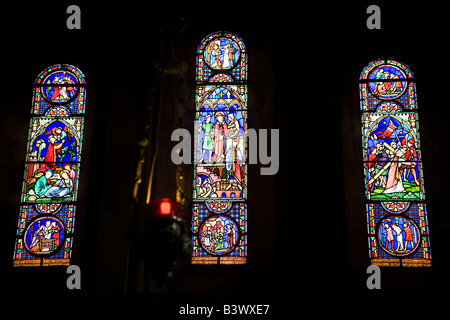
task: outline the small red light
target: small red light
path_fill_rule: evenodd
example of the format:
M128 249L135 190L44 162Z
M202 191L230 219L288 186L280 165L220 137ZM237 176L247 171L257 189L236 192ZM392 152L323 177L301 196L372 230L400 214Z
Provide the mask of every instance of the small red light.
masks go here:
M170 215L171 213L171 203L168 201L164 201L160 203L160 211L161 215Z

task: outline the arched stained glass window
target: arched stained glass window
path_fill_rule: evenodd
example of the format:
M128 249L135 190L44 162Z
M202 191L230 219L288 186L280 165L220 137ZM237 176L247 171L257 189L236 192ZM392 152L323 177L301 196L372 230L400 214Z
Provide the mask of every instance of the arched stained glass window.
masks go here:
M407 65L391 59L380 59L372 62L362 71L360 78L360 99L362 134L362 143L365 183L366 206L369 253L372 265L387 266L422 267L431 265L431 256L423 177L415 81L412 73Z
M247 128L247 56L245 44L237 35L227 32L217 32L209 35L201 43L197 50L196 87L196 109L194 129L195 139L193 197L192 226L192 264L242 264L246 262L247 250L247 208L246 204L247 192L247 144L244 134Z
M13 260L14 266L46 266L69 265L72 252L73 238L77 200L78 182L80 170L86 97L85 78L82 72L72 65L57 64L45 69L37 78L34 84L31 115L25 160L24 177L15 246Z

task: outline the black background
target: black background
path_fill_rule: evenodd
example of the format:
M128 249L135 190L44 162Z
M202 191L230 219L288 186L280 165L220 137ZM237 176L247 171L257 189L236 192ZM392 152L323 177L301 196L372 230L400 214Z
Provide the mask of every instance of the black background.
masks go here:
M98 310L112 310L119 305L130 304L137 310L147 306L171 316L187 303L198 305L242 303L272 304L272 317L286 310L288 315L312 306L308 302L330 303L344 296L357 298L394 296L400 292L403 296L430 295L443 292L447 284L449 205L449 153L447 67L448 55L446 9L437 5L379 3L381 10L381 30L369 30L366 26L368 3L348 4L300 3L182 3L134 3L130 2L97 4L78 3L81 9L81 30L67 30L66 25L68 3L47 4L14 4L3 10L0 27L2 31L1 140L1 192L4 203L1 250L4 286L1 293L37 297L42 290L78 298L98 305ZM217 30L231 31L242 37L249 50L249 128L280 128L280 169L275 177L260 176L258 164L249 171L249 228L253 222L253 238L249 236L249 265L241 269L225 268L200 270L188 267L181 274L181 280L170 290L125 295L122 291L122 261L116 256L112 258L100 250L116 226L114 221L125 221L118 208L112 221L104 205L110 198L110 170L118 169L124 197L117 197L113 204L127 213L134 175L142 109L148 104L148 92L158 75L153 66L160 56L162 34L174 34L174 55L190 65L185 77L185 102L187 109L184 125L190 130L193 100L195 49L203 37ZM86 74L88 85L88 104L94 107L87 115L92 124L87 130L88 160L85 193L86 213L81 215L83 238L78 257L83 271L83 287L81 292L70 292L65 288L66 270L12 270L11 265L12 249L18 209L25 146L33 81L44 68L57 63L74 64ZM358 79L362 69L373 59L394 58L409 65L416 78L425 183L434 263L432 269L382 269L382 290L368 290L365 284L369 262L367 250L362 166L360 162L360 141ZM124 155L112 160L103 156L110 146L118 141L124 145ZM174 144L168 138L174 123L169 123L160 141L166 156ZM163 197L174 187L160 175L155 192ZM42 283L53 283L52 288L43 289ZM221 284L213 287L204 284L217 282ZM167 89L175 81L168 79ZM123 123L120 127L113 125L119 120ZM160 171L168 166L160 163Z

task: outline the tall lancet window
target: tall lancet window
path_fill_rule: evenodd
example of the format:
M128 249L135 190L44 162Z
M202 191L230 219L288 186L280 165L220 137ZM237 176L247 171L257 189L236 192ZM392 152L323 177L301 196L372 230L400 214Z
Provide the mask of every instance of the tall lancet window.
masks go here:
M381 266L404 267L418 267L431 266L430 242L426 209L417 105L415 80L408 66L403 63L390 59L380 59L372 62L362 71L360 78L360 99L362 135L362 152L364 167L365 190L369 254L372 264Z
M246 204L247 192L247 144L244 133L247 127L247 57L246 48L241 38L230 32L215 32L203 39L198 48L197 54L196 77L196 110L194 127L195 141L192 222L192 264L242 264L246 262L247 252L247 208Z
M85 78L82 72L74 66L59 64L47 68L37 77L34 86L28 138L25 156L24 174L18 223L13 259L14 266L48 266L69 265L72 252L74 227L76 219L78 182L81 160L84 119L86 100Z

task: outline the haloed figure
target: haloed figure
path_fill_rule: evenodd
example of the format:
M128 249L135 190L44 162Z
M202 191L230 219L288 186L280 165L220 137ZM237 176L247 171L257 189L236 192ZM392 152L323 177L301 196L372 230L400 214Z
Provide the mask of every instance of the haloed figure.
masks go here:
M225 146L226 142L225 139L228 135L228 131L227 124L224 119L225 116L223 111L219 111L215 113L216 123L214 127L214 153L213 162L223 161L225 157Z

